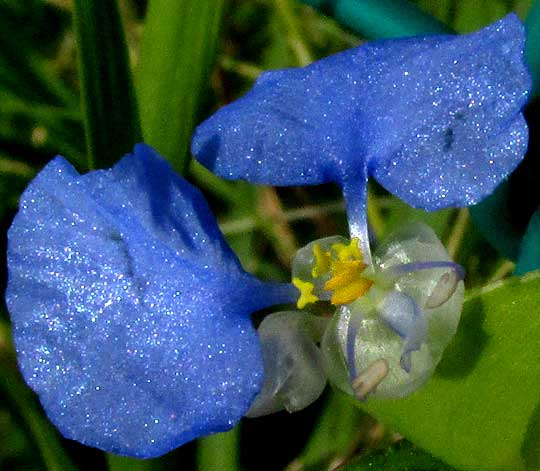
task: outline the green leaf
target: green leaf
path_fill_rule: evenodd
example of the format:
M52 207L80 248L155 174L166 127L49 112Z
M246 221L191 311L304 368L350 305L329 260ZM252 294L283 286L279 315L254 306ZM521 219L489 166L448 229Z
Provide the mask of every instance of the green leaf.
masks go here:
M353 462L343 468L342 471L453 471L454 469L434 458L429 454L406 441L401 441L387 450L376 452Z
M434 33L449 33L450 29L430 15L422 11L411 2L404 0L301 0L305 3L325 12L347 27L367 38L388 38Z
M528 226L521 245L519 257L517 261L515 272L516 275L522 275L530 271L536 270L540 270L540 212L536 211L533 215Z
M211 67L215 59L215 51L224 4L224 0L151 0L147 14L137 81L143 133L145 142L156 148L178 171L183 172L188 164L189 148L192 132L198 119L201 107L201 101L207 89Z
M540 469L540 353L540 318L538 314L540 295L540 272L533 272L521 278L516 277L494 284L476 292L467 298L457 335L448 348L434 376L424 388L403 399L395 400L370 400L362 406L384 423L388 424L414 443L452 466L467 471L530 471Z
M197 445L197 469L200 471L239 471L241 468L240 464L239 447L240 435L239 431L241 427L237 426L230 431L207 436L198 440Z
M136 102L131 78L127 52L120 14L116 0L74 0L74 24L77 40L83 111L84 114L89 168L109 167L126 153L131 151L134 144L141 140L140 126L138 118Z

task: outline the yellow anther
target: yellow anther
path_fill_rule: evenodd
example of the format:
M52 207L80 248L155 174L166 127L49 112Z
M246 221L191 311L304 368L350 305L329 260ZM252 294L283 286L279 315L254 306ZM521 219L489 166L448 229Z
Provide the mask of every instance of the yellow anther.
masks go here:
M359 277L358 279L352 281L348 284L338 288L333 292L331 299L331 303L335 305L349 304L365 294L373 284L373 280L368 279Z
M332 271L333 275L326 283L324 287L327 290L334 290L338 288L343 287L359 278L361 274L367 266L359 260L352 260L350 261L336 261L332 262Z
M344 261L339 260L331 262L332 277L325 283L324 290L333 291L331 299L331 303L335 305L344 304L348 304L365 294L373 284L373 280L361 276L367 265L360 260L348 260Z
M297 302L297 307L302 310L307 304L316 302L320 299L317 296L313 294L314 285L310 282L305 282L300 279L295 277L292 281L293 285L300 291L300 296Z
M351 240L349 244L337 243L333 244L331 248L336 254L340 261L353 260L362 260L362 254L361 250L359 246L359 239L356 237Z
M324 274L328 273L330 266L330 253L322 250L319 244L315 243L313 246L313 254L315 258L315 264L312 269L312 275L314 279Z

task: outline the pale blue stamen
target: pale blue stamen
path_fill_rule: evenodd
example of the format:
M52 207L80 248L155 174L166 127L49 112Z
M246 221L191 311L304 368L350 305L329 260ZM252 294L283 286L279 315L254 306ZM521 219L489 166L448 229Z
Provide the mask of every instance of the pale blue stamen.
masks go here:
M427 262L418 262L401 264L392 266L381 271L384 276L401 276L418 271L432 269L449 268L455 272L458 282L464 279L466 273L464 268L460 265L451 261L429 261Z

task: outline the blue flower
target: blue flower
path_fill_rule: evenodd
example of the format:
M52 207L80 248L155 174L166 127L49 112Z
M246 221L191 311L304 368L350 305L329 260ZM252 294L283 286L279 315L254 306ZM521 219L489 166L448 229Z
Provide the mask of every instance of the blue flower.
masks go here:
M360 237L364 253L369 253L365 212L367 179L371 175L388 190L415 207L433 210L445 207L471 205L488 195L521 161L527 146L528 132L521 110L528 97L531 81L523 59L524 29L518 18L512 14L478 32L463 36L446 35L375 41L321 60L303 68L279 70L263 74L248 94L220 110L197 128L191 149L200 162L222 177L276 185L306 185L334 181L342 186L347 205L351 235Z
M250 313L273 304L293 301L296 293L290 285L264 283L244 272L232 250L227 246L206 203L199 191L173 172L169 165L151 148L141 144L110 170L97 170L81 176L63 158L57 157L33 180L21 198L20 209L9 232L7 302L11 317L19 364L26 381L38 394L48 416L66 437L112 452L139 457L158 456L198 436L229 429L245 414L263 381L263 365L258 337L251 324Z

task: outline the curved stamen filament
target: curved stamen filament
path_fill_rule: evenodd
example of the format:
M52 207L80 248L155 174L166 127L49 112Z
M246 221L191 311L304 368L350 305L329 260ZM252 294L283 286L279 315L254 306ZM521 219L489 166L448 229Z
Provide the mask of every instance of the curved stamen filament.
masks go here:
M458 281L464 280L465 274L465 269L460 265L451 261L430 261L426 262L418 262L395 265L381 270L381 274L388 276L402 276L414 272L423 270L443 268L450 268L456 273Z
M395 281L395 279L410 273L424 270L449 268L451 270L443 274L439 279L436 285L427 299L424 306L429 309L437 308L449 300L456 290L459 282L465 278L465 271L463 267L451 261L430 261L428 262L420 262L397 265L385 269L380 272L389 277L391 281Z

